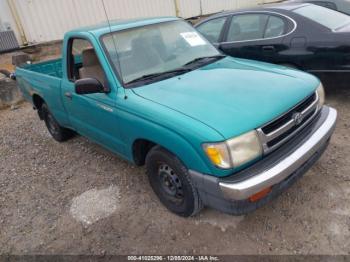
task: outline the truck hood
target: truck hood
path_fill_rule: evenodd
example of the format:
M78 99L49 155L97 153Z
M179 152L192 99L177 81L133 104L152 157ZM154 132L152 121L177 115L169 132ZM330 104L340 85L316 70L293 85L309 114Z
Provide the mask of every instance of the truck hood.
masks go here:
M182 113L207 125L219 132L225 140L259 127L284 113L315 91L319 83L318 79L308 74L276 65L236 58L227 57L223 59L183 75L133 89L137 95Z

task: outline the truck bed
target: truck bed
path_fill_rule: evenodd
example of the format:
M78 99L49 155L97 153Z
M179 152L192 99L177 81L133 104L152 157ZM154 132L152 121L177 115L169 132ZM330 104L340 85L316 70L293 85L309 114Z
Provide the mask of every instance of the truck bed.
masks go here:
M33 104L33 97L37 95L45 99L45 103L47 103L50 109L60 123L65 124L67 123L67 116L62 102L61 93L62 67L62 59L57 59L34 64L27 64L23 66L16 68L16 77L18 85L25 99Z
M35 64L28 64L21 67L26 70L36 72L38 73L47 75L58 78L62 78L62 60L60 57L59 59L51 60Z

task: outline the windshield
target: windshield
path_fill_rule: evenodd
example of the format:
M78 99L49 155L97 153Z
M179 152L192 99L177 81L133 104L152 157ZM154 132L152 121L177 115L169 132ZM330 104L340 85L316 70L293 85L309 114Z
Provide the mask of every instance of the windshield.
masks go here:
M350 24L350 16L344 14L327 8L315 5L307 5L293 10L293 12L294 12L312 20L332 30L336 30L341 28L349 24Z
M185 21L177 20L120 31L105 35L102 39L106 52L125 84L153 74L168 73L172 71L183 72L178 69L180 69L190 62L194 62L204 57L212 57L221 55L214 46L213 46Z

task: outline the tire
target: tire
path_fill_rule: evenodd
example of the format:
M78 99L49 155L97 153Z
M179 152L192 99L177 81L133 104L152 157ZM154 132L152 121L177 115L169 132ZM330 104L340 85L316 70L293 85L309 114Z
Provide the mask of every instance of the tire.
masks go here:
M177 157L159 146L156 146L151 149L146 158L146 170L150 184L158 198L167 209L180 216L185 217L193 216L199 212L202 209L203 205L197 190L193 184L188 174L188 170Z
M49 132L54 139L59 142L63 142L66 141L71 138L75 135L75 132L69 129L60 126L56 119L54 117L49 110L47 104L43 103L40 110L44 121Z

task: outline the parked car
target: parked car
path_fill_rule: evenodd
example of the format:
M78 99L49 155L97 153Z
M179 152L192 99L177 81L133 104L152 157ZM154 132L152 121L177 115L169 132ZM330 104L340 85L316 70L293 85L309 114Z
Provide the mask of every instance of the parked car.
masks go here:
M284 2L287 3L309 3L321 6L338 11L348 15L350 15L350 1L348 0L326 0L322 1L308 0L288 0Z
M254 210L282 192L311 167L324 151L334 130L337 114L336 110L324 105L324 91L321 83L315 76L270 64L224 56L186 22L177 18L154 18L121 22L74 30L67 33L64 38L62 59L24 66L15 70L18 84L25 98L32 103L54 139L61 142L70 138L77 132L137 165L144 165L154 192L168 209L181 216L194 215L205 205L233 214L243 214Z
M210 17L196 25L197 29L211 42L226 54L236 57L259 60L296 68L315 74L327 72L350 72L350 16L338 12L327 8L311 4L277 4L237 11L224 12Z

